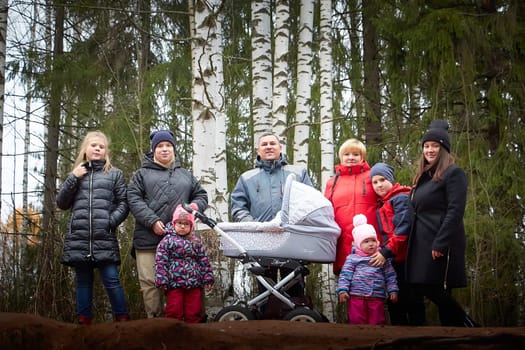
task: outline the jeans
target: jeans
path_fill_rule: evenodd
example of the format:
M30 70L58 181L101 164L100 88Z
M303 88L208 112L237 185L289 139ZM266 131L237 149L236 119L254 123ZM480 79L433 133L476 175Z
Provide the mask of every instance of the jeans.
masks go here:
M101 279L108 295L112 310L115 317L126 315L128 314L124 292L119 279L118 265L114 264L106 264L102 265L83 265L75 267L76 275L76 292L77 316L83 316L89 318L93 318L92 311L93 288L94 274L94 269L98 267Z

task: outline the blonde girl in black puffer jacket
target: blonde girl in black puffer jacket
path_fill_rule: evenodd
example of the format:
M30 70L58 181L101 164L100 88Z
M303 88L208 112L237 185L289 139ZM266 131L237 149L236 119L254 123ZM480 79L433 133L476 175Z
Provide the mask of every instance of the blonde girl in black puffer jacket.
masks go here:
M76 289L77 321L82 324L90 324L93 318L92 307L94 270L98 269L110 301L115 321L129 320L125 297L119 278L118 266L120 262L119 246L116 234L118 225L124 221L129 212L127 202L126 183L121 170L111 166L109 155L108 142L106 135L99 131L94 131L87 134L82 143L72 171L65 180L57 196L57 204L60 209L70 210L70 218L64 244L62 263L75 268L76 278Z

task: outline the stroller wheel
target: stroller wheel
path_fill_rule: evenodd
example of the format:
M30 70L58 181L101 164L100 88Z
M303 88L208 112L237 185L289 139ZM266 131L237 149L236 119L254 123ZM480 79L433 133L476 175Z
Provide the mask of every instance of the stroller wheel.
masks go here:
M300 307L293 310L284 316L284 320L303 322L314 322L312 323L320 322L324 322L323 317L317 311L304 307Z
M220 310L215 317L214 321L218 322L227 321L243 321L254 320L255 318L254 314L251 311L244 307L236 305L231 305L233 306L228 306Z

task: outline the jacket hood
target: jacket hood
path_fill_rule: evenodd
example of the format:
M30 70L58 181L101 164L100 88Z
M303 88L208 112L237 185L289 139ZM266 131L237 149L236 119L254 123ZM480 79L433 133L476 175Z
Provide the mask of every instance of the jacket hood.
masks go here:
M153 152L149 152L144 154L141 165L144 168L149 168L162 170L166 168L159 164L154 161L154 154ZM172 169L176 168L180 168L181 166L180 161L176 155L174 162L168 167Z
M396 196L400 194L409 194L411 190L411 187L400 185L402 184L396 183L395 183L392 188L389 192L382 200L385 201L389 200L391 198Z

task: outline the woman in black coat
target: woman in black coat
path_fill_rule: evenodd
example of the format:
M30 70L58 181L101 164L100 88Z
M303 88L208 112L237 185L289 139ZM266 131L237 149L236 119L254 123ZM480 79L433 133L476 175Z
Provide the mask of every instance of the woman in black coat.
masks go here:
M425 313L423 299L425 296L438 306L440 321L443 326L474 326L473 322L452 296L452 288L466 287L465 258L465 234L463 220L467 195L467 180L465 172L455 164L454 158L450 153L450 143L448 133L448 123L442 120L436 120L430 124L430 128L424 135L422 141L422 155L419 160L418 171L414 179L411 200L413 213L412 220L412 229L409 238L406 267L406 277L412 294L413 306L411 314L411 323L417 325L425 325Z
M112 307L112 311L116 321L124 321L129 319L124 292L120 282L118 268L120 261L119 245L117 238L117 228L125 219L129 212L126 195L126 184L121 170L112 167L109 157L108 140L102 132L94 131L88 133L84 139L72 171L65 180L57 196L57 206L61 209L66 210L70 209L70 219L64 243L64 249L62 263L75 268L76 278L77 321L82 324L90 324L92 320L92 306L94 269L98 268Z

